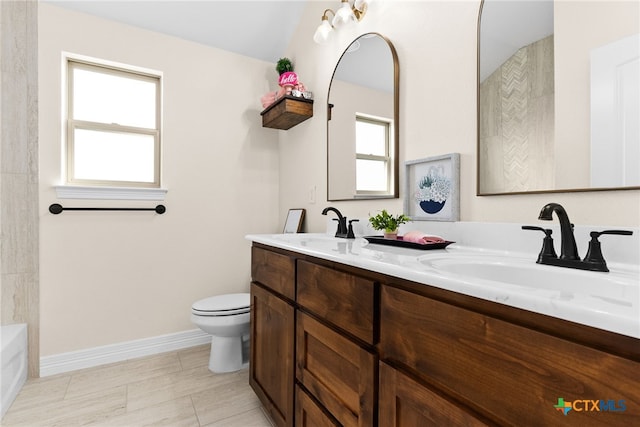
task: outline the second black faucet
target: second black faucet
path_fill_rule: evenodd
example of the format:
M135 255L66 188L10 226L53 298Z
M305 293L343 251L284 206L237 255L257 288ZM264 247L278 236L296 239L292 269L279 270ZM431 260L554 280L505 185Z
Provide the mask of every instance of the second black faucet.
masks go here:
M540 220L552 220L552 214L555 212L560 223L561 241L561 253L559 257L556 255L553 244L553 239L551 238L552 230L533 226L521 226L525 230L536 230L544 232L545 236L542 249L538 257L537 263L585 270L605 272L609 271L601 251L600 243L597 238L602 235L632 235L632 231L622 230L608 230L590 233L591 238L587 254L585 258L581 260L577 250L573 229L573 225L570 221L565 209L560 204L554 203L549 203L542 208L539 217Z
M356 221L358 220L353 220L349 222L349 228L347 228L347 217L343 216L340 211L336 208L332 207L328 207L322 210L322 215L326 215L330 211L334 212L338 218L334 220L338 222L337 230L335 236L339 238L355 238L351 224L352 221Z

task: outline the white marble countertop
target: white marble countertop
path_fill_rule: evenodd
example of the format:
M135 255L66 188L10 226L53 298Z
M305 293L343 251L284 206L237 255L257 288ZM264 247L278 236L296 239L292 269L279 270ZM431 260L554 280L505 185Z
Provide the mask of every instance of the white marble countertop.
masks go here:
M617 265L608 273L584 271L535 264L535 255L484 249L456 244L437 250L421 250L373 244L361 237L354 239L341 239L325 234L256 234L245 236L248 240L283 249L380 273L543 314L633 337L640 338L640 272L636 266ZM494 263L509 266L518 276L521 267L523 283L516 285L497 280L485 279L459 273L454 269L440 269L438 265L445 265L453 260L471 261L477 265ZM539 277L551 278L538 286L527 282L527 276Z

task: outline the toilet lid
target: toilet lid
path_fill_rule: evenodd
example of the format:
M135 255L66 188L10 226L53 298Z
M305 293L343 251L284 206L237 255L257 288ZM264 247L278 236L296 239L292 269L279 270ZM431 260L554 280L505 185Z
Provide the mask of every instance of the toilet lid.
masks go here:
M203 299L195 302L192 306L192 312L199 315L220 316L248 313L250 305L250 293L237 293L235 294L230 294L220 295Z

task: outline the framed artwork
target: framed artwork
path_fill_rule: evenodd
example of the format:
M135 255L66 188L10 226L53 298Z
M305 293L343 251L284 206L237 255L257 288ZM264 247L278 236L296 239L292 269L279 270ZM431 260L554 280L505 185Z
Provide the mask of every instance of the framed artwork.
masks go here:
M459 152L445 155L409 161L405 162L405 168L406 190L404 202L404 213L413 220L452 221L459 221L459 181L460 167Z
M290 209L288 212L285 223L283 233L297 233L301 232L305 213L305 209Z

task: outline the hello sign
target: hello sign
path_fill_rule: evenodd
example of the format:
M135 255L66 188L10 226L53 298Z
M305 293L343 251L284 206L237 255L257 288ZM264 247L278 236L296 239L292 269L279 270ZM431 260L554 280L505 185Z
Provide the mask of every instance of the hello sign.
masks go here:
M294 72L286 72L282 74L281 74L279 78L279 83L277 83L281 86L294 86L298 84L298 78L296 73Z

